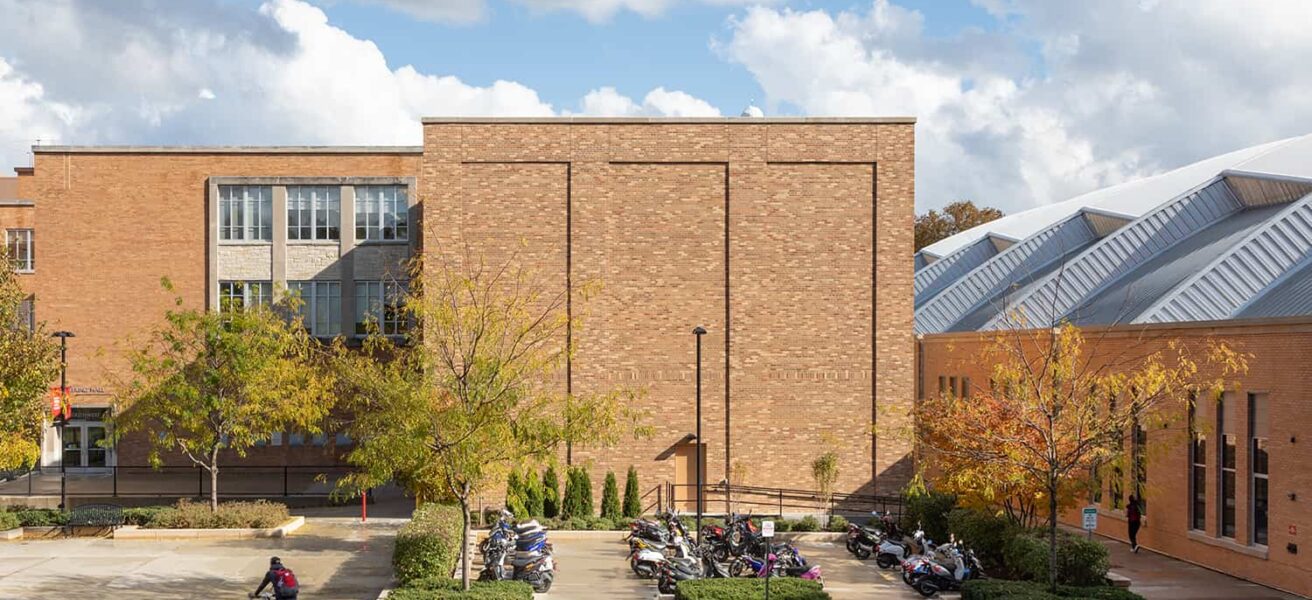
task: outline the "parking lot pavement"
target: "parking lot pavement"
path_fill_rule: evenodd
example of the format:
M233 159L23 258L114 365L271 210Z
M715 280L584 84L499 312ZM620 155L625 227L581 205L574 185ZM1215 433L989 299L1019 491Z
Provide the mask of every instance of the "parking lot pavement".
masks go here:
M86 538L0 542L0 599L137 598L239 598L254 590L267 570L269 556L278 555L297 575L306 598L373 599L391 581L391 557L395 533L404 519L371 519L364 527L355 519L311 519L291 537L235 540L188 539L159 541Z

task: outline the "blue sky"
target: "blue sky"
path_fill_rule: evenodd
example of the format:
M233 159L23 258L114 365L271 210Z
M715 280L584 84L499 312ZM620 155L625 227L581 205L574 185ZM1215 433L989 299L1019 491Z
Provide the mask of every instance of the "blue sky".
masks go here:
M0 0L0 170L31 161L31 144L419 144L421 116L540 116L565 114L671 116L737 115L753 100L769 115L916 116L917 208L922 211L965 198L1014 212L1260 143L1312 132L1312 80L1293 76L1312 62L1312 3L1305 0L1100 0L1094 3L1041 0L866 0L839 2L796 0L24 0Z
M711 103L727 114L736 114L752 100L764 103L764 93L749 72L724 60L713 47L713 41L730 35L729 20L742 12L741 7L709 4L680 4L655 18L625 11L597 24L574 12L545 12L503 2L490 2L490 17L473 24L446 24L420 20L385 5L337 0L318 4L335 24L380 46L394 68L410 63L425 72L450 73L473 85L486 85L497 79L509 79L528 85L557 108L576 110L578 99L603 81L628 96L640 96L656 86L682 90ZM904 4L925 14L926 34L949 39L966 28L997 29L998 21L983 9L965 0L913 1ZM787 5L797 10L854 11L864 9L866 5L852 2L794 2ZM799 107L781 104L779 113L801 114Z

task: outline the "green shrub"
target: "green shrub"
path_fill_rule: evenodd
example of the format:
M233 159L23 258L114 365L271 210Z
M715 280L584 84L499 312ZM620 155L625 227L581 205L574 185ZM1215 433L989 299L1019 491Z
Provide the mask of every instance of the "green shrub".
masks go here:
M564 497L562 503L561 515L568 518L581 517L590 517L594 515L592 496L592 487L590 477L585 467L572 467L568 474Z
M15 516L22 527L57 526L64 526L67 522L67 514L53 509L39 509L23 507L14 507L20 510L12 510L8 513Z
M524 487L518 472L513 470L508 474L505 498L505 508L514 515L517 520L525 521L531 518L526 500Z
M183 529L188 528L211 529L260 528L275 528L290 519L287 505L260 500L251 502L239 501L220 503L217 511L212 511L207 503L198 503L183 499L171 507L164 507L154 513L143 527L158 529Z
M731 578L729 579L707 579L680 581L676 589L675 600L758 600L764 596L764 580L755 578ZM796 578L772 578L770 582L770 597L774 600L828 600L831 596L823 590L820 583Z
M548 518L555 518L560 516L561 508L561 501L559 481L557 474L553 466L549 466L542 476L543 488L543 517Z
M774 520L776 532L787 532L796 530L796 522L785 519Z
M6 531L15 529L21 526L19 518L14 514L6 512L0 512L0 531Z
M848 520L844 517L840 515L834 515L829 520L826 526L826 530L830 532L846 532L849 524Z
M388 597L395 600L439 600L456 599L479 600L531 600L533 596L531 585L521 581L500 581L490 582L472 581L470 590L466 592L460 590L461 580L449 577L431 577L414 581L409 585L391 592Z
M462 532L463 516L459 508L451 505L427 504L416 510L410 522L403 526L396 535L392 562L395 576L403 584L427 577L451 577L458 559Z
M637 470L634 466L630 466L627 472L622 511L622 516L629 519L635 519L640 517L642 513L641 496L639 485Z
M135 525L141 527L146 527L151 521L155 520L160 513L171 508L164 506L148 506L144 507L123 508L124 525Z
M531 518L540 518L544 517L544 506L545 502L544 491L541 480L531 471L526 470L521 479L521 488L523 495L526 511Z
M1066 586L1059 586L1055 594L1047 590L1046 584L1027 581L1012 581L991 579L969 581L963 584L961 600L1050 600L1071 599L1094 600L1143 600L1142 596L1125 589L1106 586L1090 586L1086 587Z
M792 531L805 532L814 532L822 530L819 520L815 516L807 515L792 524Z
M1057 550L1057 579L1059 584L1080 586L1099 585L1103 583L1110 564L1107 549L1098 542L1059 531ZM1049 547L1046 532L1035 530L1011 537L1004 545L1003 562L1008 570L1019 578L1039 582L1048 581Z
M949 529L968 547L974 551L986 570L995 569L1004 565L1004 551L1007 541L1020 533L1020 529L1012 524L1005 517L992 515L971 509L959 508L950 512L948 517Z
M937 543L947 543L949 536L948 514L956 505L956 495L932 491L919 491L908 494L905 498L905 507L902 526L908 532L914 531L918 528L923 529L927 538Z
M608 471L604 480L603 493L601 504L601 517L612 519L617 518L621 516L617 480L613 471Z

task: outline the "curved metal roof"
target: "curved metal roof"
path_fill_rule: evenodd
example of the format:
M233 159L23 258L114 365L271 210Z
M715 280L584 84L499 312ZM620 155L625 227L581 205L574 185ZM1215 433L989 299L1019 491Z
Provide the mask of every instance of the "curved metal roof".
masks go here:
M1299 282L1312 275L1312 207L1312 134L1265 144L1208 159L1163 174L1091 192L1060 203L1017 213L932 244L916 255L916 332L925 333L1003 328L1020 323L1038 326L1066 319L1083 324L1208 320L1287 313L1305 304L1290 300L1292 291L1308 288ZM1063 243L1052 243L1056 233L1063 232Z

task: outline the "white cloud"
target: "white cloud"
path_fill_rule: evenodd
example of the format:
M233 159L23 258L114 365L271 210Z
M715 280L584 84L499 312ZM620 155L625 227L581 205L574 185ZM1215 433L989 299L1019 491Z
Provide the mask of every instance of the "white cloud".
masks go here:
M420 117L431 115L472 116L548 116L556 111L532 89L517 82L497 80L480 86L452 77L424 73L409 65L391 69L378 46L330 24L322 10L299 0L268 0L257 12L209 2L154 4L111 10L95 0L54 0L39 7L21 0L0 0L0 13L15 18L0 20L0 168L27 163L27 148L36 138L66 144L421 144ZM711 114L716 109L685 93L656 88L638 105L643 114ZM617 109L597 109L594 114L631 114L624 98L614 93ZM46 39L60 39L66 50L51 54Z
M965 197L1012 210L1063 199L1094 188L1276 138L1310 132L1312 83L1296 76L1312 57L1312 38L1299 32L1312 18L1312 3L1296 0L1238 4L1224 0L1111 0L1095 3L1056 3L1039 0L976 0L1001 20L997 33L969 29L948 40L925 34L922 15L886 0L875 0L865 11L839 12L754 8L732 21L729 38L714 45L724 57L747 68L765 90L770 106L786 105L812 115L913 115L917 117L917 193L922 210Z
M621 11L629 11L648 17L655 17L664 13L671 7L682 2L697 2L715 5L751 5L772 4L783 0L509 0L514 3L535 12L574 12L593 22L605 22ZM441 23L469 23L483 20L488 14L488 0L353 0L358 3L385 5L395 10L419 19ZM323 2L337 0L317 0Z
M706 102L681 91L669 91L661 87L654 89L645 96L641 104L628 97L621 94L612 87L603 87L590 91L582 100L582 115L591 116L658 116L681 117L711 117L720 116L720 111Z

